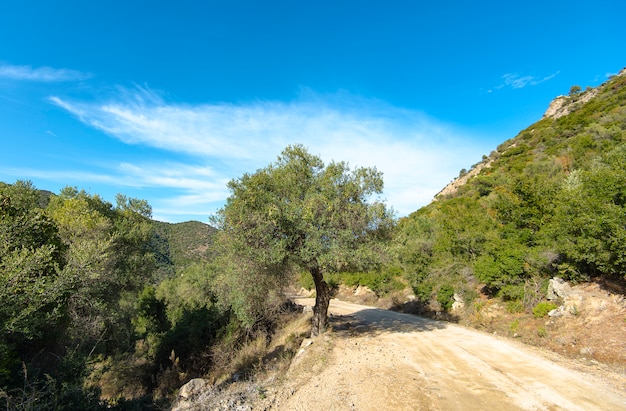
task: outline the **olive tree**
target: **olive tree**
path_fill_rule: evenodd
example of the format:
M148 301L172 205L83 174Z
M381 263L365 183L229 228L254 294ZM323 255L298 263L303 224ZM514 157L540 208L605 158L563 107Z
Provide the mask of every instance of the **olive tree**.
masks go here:
M376 196L383 191L382 173L373 168L358 168L351 170L346 162L335 162L325 165L319 157L309 154L302 145L293 145L286 148L274 163L251 174L246 174L228 184L231 193L224 206L213 219L220 230L220 240L235 257L236 266L231 275L248 274L246 281L239 281L242 287L249 287L251 269L260 286L277 282L267 282L268 278L284 281L285 275L295 269L307 271L312 276L316 290L316 300L313 312L312 334L317 335L326 329L331 291L324 277L332 272L372 268L382 261L386 241L390 236L394 224L393 213Z

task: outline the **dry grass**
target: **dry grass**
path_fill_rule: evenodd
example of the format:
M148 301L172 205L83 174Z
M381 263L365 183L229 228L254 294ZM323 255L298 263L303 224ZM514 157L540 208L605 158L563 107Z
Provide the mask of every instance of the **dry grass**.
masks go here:
M287 369L291 360L296 353L302 341L310 331L310 314L292 313L283 313L277 320L276 331L273 335L266 332L259 332L252 338L238 347L234 348L227 343L214 347L213 353L214 367L214 372L209 376L209 380L218 385L241 380L248 380L261 374L283 369Z

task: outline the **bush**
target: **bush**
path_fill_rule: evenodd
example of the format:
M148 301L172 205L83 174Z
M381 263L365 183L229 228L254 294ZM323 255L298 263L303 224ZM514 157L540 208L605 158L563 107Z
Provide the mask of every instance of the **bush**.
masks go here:
M454 292L454 288L449 285L443 285L437 293L437 300L441 306L443 310L448 311L452 308Z
M557 308L558 307L554 304L550 302L539 302L533 309L533 314L535 318L542 318L548 315L549 312Z
M515 300L513 301L508 301L506 304L506 310L510 313L522 313L524 310L524 305L521 301Z

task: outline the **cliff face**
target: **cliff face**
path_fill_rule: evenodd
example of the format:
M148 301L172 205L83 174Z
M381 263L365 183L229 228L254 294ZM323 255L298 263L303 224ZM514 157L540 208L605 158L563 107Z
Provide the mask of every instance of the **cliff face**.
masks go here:
M557 96L550 104L542 118L550 118L557 119L566 115L578 108L592 99L597 95L601 86L596 88L586 90L582 92L568 96ZM626 76L626 68L623 68L616 76Z
M568 96L557 96L550 104L543 116L543 118L550 118L557 119L564 116L589 101L598 94L598 89L590 89L579 94Z

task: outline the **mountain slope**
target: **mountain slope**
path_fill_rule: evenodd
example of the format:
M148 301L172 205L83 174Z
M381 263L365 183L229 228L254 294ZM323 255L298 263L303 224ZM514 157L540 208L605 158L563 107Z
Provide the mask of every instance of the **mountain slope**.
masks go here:
M155 253L161 277L170 277L176 269L180 269L197 262L205 262L209 260L208 249L213 240L216 229L209 225L196 221L191 221L173 224L164 222L154 221L154 237L151 245Z
M556 275L575 282L597 279L619 284L626 275L626 137L626 69L597 88L580 91L574 86L570 95L557 97L543 118L500 146L465 175L460 177L439 193L435 201L400 221L397 244L400 261L418 300L425 304L435 302L436 310L451 308L453 296L469 305L481 293L502 298L514 310L529 312L544 299L548 279Z

